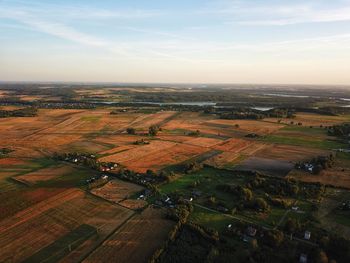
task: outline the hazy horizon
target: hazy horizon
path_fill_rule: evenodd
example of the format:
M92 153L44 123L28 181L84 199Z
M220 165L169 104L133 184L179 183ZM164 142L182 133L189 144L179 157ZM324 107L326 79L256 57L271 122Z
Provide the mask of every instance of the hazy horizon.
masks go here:
M133 2L80 0L73 3L66 0L48 1L0 1L0 80L4 82L68 82L91 83L135 83L231 85L325 85L350 86L350 0L324 1L320 0L310 1L242 1L225 0L205 1L144 1L138 0Z

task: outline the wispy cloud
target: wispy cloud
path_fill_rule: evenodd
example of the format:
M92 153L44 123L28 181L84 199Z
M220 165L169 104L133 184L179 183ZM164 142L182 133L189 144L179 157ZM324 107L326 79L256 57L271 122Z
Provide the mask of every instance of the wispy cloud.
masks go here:
M239 1L220 1L219 3L215 2L211 4L199 12L213 14L225 16L226 15L231 24L262 26L279 26L310 23L319 23L345 21L350 21L350 1L334 1L333 7L330 7L322 1L305 1L304 3L292 2L284 4L268 1L257 2Z
M4 6L0 11L0 17L11 19L16 21L26 28L40 32L66 40L107 52L118 57L134 59L143 59L147 58L191 61L224 56L228 58L238 52L297 52L314 49L345 48L346 44L350 44L350 34L346 33L319 37L280 41L262 42L264 41L252 42L213 40L209 38L205 41L196 39L196 38L150 28L140 28L133 26L116 26L115 30L121 29L131 31L135 33L143 33L139 41L116 41L93 34L81 31L70 25L75 23L65 23L61 21L71 17L77 19L84 16L105 18L118 17L130 18L133 14L126 13L119 17L119 12L108 10L97 10L86 8L79 11L76 7L64 6L56 12L51 8L48 14L55 14L54 16L48 15L41 6L30 8L24 8L20 6ZM202 15L210 12L226 14L237 14L237 19L233 23L248 25L284 25L296 23L303 23L303 21L330 21L350 19L350 8L337 9L332 11L323 11L316 12L312 6L307 4L278 6L274 8L268 6L251 8L239 1L227 8L216 8L201 10ZM252 14L258 17L271 15L272 19L258 20L248 20ZM152 14L147 11L140 11L136 16L146 16ZM55 18L62 15L59 20Z
M67 20L68 19L80 20L99 19L126 19L149 18L163 14L157 10L127 9L117 9L113 8L107 9L103 9L95 7L93 8L87 5L77 5L71 2L70 5L60 5L52 3L46 2L47 3L28 1L20 1L0 1L0 5L1 9L6 10L20 10L23 12L39 15L46 18Z
M130 26L116 26L115 29L124 29L138 33L143 33L154 40L145 45L144 41L136 42L128 42L114 41L78 30L72 26L63 21L86 19L93 21L96 19L118 19L147 18L158 15L157 11L137 10L128 10L127 12L114 10L110 10L94 9L86 7L81 7L45 5L36 4L35 2L30 2L29 6L4 6L2 9L0 1L0 17L10 19L19 23L27 30L33 30L86 46L96 48L102 51L105 51L120 58L137 59L143 59L147 58L158 59L166 59L186 61L192 61L190 58L176 54L169 46L174 47L180 42L182 46L187 41L194 41L194 39L176 34L150 29L138 28ZM162 37L165 39L172 39L175 41L166 40L166 42L159 41L155 36ZM21 1L16 2L21 4Z
M16 25L16 27L22 27L22 29L37 31L43 33L86 46L98 48L109 52L113 54L121 55L126 57L135 58L135 53L141 53L134 50L130 50L129 46L122 43L117 43L86 33L80 31L60 21L56 21L55 17L60 17L60 20L65 20L71 17L78 20L80 17L89 18L97 17L110 18L122 18L143 17L150 15L150 13L138 11L122 14L118 12L103 10L94 10L82 7L83 8L61 7L57 12L52 9L46 10L39 8L28 8L8 6L1 6L5 8L0 9L0 18L4 18L16 21L23 26ZM52 12L56 15L49 15L47 14Z
M233 23L237 23L243 25L256 25L261 26L265 25L270 26L280 26L297 24L312 23L336 22L343 21L350 21L350 7L346 7L348 8L344 8L322 11L310 10L300 13L296 13L293 15L282 18L269 19L257 20L244 20L232 22Z

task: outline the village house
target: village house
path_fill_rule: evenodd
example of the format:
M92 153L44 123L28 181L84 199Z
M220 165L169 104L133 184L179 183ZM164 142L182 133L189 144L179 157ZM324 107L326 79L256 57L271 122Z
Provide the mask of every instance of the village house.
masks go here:
M311 232L309 231L305 231L304 235L304 239L306 240L310 240L311 236Z
M307 255L302 253L299 258L299 262L302 263L307 263Z
M255 236L257 232L257 229L251 226L249 226L246 230L246 234L252 237L256 237Z

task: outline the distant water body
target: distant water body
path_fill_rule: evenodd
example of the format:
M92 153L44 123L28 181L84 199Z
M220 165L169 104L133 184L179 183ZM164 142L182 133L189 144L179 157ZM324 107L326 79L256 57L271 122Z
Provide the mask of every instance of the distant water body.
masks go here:
M272 93L267 93L263 95L270 96L283 97L298 98L308 98L311 96L304 95L300 95L288 94Z
M262 111L268 111L274 108L272 107L251 107L251 109Z
M138 101L140 102L126 102L124 103L133 104L145 104L163 106L172 105L176 105L193 106L214 106L218 103L212 102L167 102L169 103L161 102L147 102L149 101L142 102ZM97 102L95 103L111 104L115 104L119 102L104 101L100 101L102 102Z

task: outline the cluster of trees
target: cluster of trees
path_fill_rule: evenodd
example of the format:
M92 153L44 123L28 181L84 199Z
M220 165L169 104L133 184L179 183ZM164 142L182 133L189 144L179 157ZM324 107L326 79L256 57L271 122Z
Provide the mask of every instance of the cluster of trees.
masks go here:
M7 156L9 153L13 152L13 150L8 148L0 148L0 158L3 157Z
M305 108L295 107L296 111L303 112L307 112L316 113L322 115L328 115L335 116L341 114L348 114L350 111L350 109L346 107L332 106L325 106L327 107L313 108L314 107L309 108Z
M270 206L269 205L264 198L260 197L254 197L254 195L251 189L250 188L238 185L239 186L233 185L226 184L222 185L219 185L218 188L220 190L235 195L239 202L237 209L242 210L245 208L266 212L270 210Z
M234 213L237 210L251 209L262 212L269 212L272 206L286 208L292 206L292 202L286 200L282 197L295 197L302 196L309 198L319 199L325 193L325 186L319 183L305 183L296 181L291 179L264 177L256 175L244 185L238 185L224 184L216 186L218 190L234 195L238 202L236 207L230 212ZM208 205L212 207L225 207L225 204L216 200L214 196L211 196L208 200ZM255 196L254 191L262 192L266 195Z
M284 230L289 234L294 234L302 231L304 228L305 227L298 219L294 218L288 218L284 226Z
M295 116L293 111L289 109L280 109L282 108L267 110L269 111L261 111L250 108L234 108L229 110L225 109L220 109L220 108L216 110L216 113L219 114L220 118L225 119L251 119L256 120L270 117L281 118L292 118Z
M341 237L340 237L334 235L330 236L326 236L321 239L321 247L329 256L330 257L336 260L336 262L340 263L344 262L350 262L350 241Z
M159 133L158 132L162 130L158 125L153 125L149 127L148 131L148 135L151 136L155 136ZM136 135L136 130L137 129L130 127L126 129L126 132L131 135Z
M175 208L170 208L167 210L166 217L177 222L180 221L181 223L185 223L187 221L188 217L193 210L193 206L191 204L184 202L177 204Z
M307 256L308 262L323 263L341 263L350 262L350 241L343 238L332 235L329 235L324 231L316 227L313 228L313 233L317 246L311 246L300 242L290 241L289 234L299 233L303 234L306 227L305 223L301 224L297 219L288 218L283 228L284 232L277 229L267 230L257 227L258 233L255 238L251 240L249 250L246 251L248 260L236 260L233 262L298 262L301 252ZM248 227L243 223L235 223L233 227L224 231L224 236L220 236L220 240L224 240L225 237L232 238L243 235L241 234ZM235 251L233 259L236 259L239 254ZM219 257L223 248L219 248ZM229 259L229 252L225 256ZM230 248L230 252L235 250ZM232 261L226 260L226 262L231 262Z
M187 203L182 202L178 202L180 203L174 208L168 208L168 209L165 215L167 219L173 220L177 222L173 228L169 233L167 239L161 248L157 249L150 259L149 260L150 263L152 263L159 262L164 253L169 249L169 247L176 239L180 230L182 230L184 225L187 221L190 214L193 210L193 206Z
M339 125L335 125L328 127L328 134L332 136L335 136L343 138L349 138L350 132L350 124L343 124Z
M122 167L114 174L117 176L121 179L128 181L145 186L150 189L153 193L158 194L159 190L157 186L158 185L165 182L170 182L172 178L171 179L172 175L173 174L162 171L159 173L157 173L150 169L145 172L147 173L137 173L131 170L126 169Z
M313 198L317 199L321 197L325 191L325 185L318 183L311 183L301 182L288 178L277 178L263 177L256 175L248 182L247 187L253 189L261 189L266 193L272 195L280 196L295 197L299 195L302 195L309 198Z
M150 136L155 136L159 133L157 132L162 130L161 129L160 127L156 125L153 125L149 127L149 132L148 132Z
M143 138L139 140L137 140L132 144L139 145L146 145L150 144L150 142L145 140Z
M211 256L211 252L218 242L219 238L218 232L214 231L209 231L195 224L191 223L187 223L180 226L177 232L176 238L168 241L166 246L156 258L153 257L149 262L161 262L165 263L170 262L175 263L179 262L180 263L206 262L210 262L209 257Z
M176 234L172 232L167 241L165 246L156 252L149 262L179 262L184 263L191 262L215 262L219 263L230 262L268 262L273 263L286 262L298 262L301 253L306 254L309 262L326 263L342 263L349 262L350 256L350 250L349 241L342 238L324 236L320 238L319 247L310 246L306 244L290 241L288 237L281 231L277 229L269 230L258 229L260 234L253 238L251 238L247 244L241 241L237 242L238 237L240 241L243 233L248 226L242 223L238 230L234 232L227 230L221 234L215 231L203 228L192 223L187 223L182 225L177 229ZM240 224L238 221L235 226ZM235 240L235 242L230 241Z
M187 134L190 136L199 136L200 135L200 131L198 130L194 131L192 131Z
M39 101L22 101L18 99L20 98L14 97L8 97L4 98L0 98L0 105L8 106L10 105L22 107L26 107L50 109L93 109L97 106L93 103L64 99L57 101L49 101L47 100L43 101L37 100Z
M130 127L126 129L127 133L131 135L135 135L136 133L136 129L131 127Z
M334 163L335 163L335 159L333 154L328 155L330 156L319 156L307 162L298 162L295 164L295 168L298 169L302 169L310 172L314 174L320 174L322 170L324 170L333 167Z
M186 163L185 162L183 171L188 174L191 173L195 172L203 168L203 165L201 163L194 161L192 162Z
M25 108L13 110L0 110L0 118L13 117L32 117L37 116L37 108L33 107L27 107Z
M33 102L32 104L39 108L54 109L92 109L96 108L96 105L92 103L76 101L67 100L63 100L61 101L53 101L37 102Z

